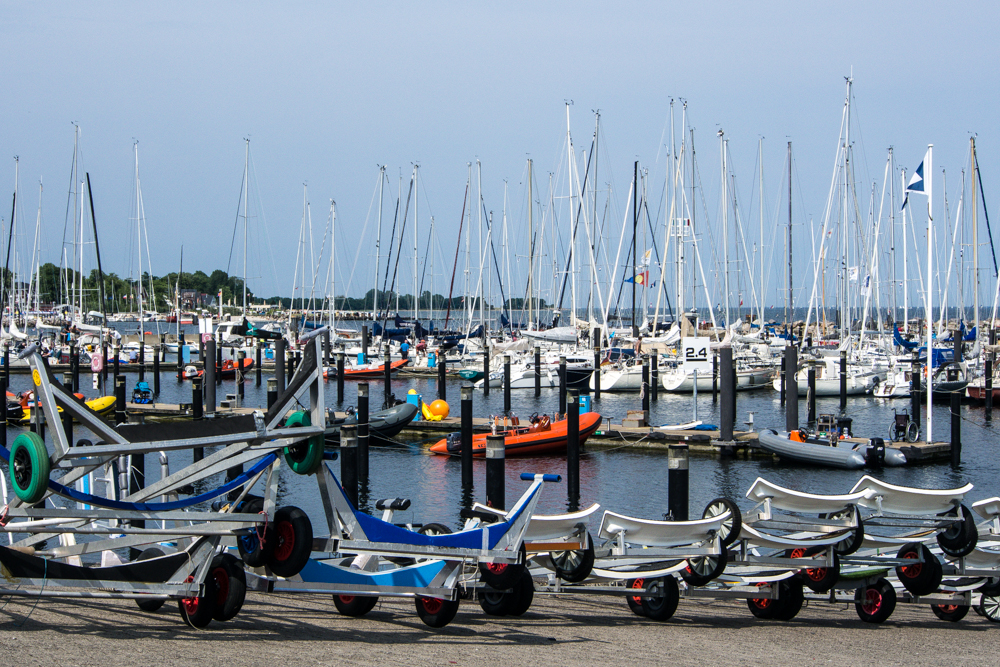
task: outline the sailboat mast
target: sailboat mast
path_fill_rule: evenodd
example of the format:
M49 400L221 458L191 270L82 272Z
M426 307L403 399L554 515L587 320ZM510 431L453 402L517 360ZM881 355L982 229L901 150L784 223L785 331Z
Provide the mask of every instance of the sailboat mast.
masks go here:
M978 241L978 234L976 194L976 161L975 136L970 137L970 160L971 164L970 171L970 180L971 186L970 191L972 195L972 221L973 269L974 277L973 281L974 297L974 321L975 330L978 337L980 316L979 293Z
M632 278L631 301L631 330L633 337L638 335L635 317L636 295L636 267L637 263L636 252L636 237L638 217L637 211L638 207L638 191L639 187L638 178L638 161L634 161L633 191L633 223L632 246Z
M925 171L928 221L927 226L927 285L926 289L927 311L926 315L927 325L927 364L928 372L926 385L926 396L927 426L926 441L929 445L933 441L932 420L932 403L933 345L933 251L932 178L933 174L932 161L932 152L933 144L928 144Z
M903 248L903 315L904 323L903 332L908 334L908 275L906 233L905 231L907 227L906 218L906 214L908 206L906 202L906 171L904 168L901 173L901 183L904 194L904 206L902 210Z
M793 256L792 249L792 143L790 140L787 145L788 156L788 213L787 236L787 265L788 273L785 321L787 326L790 328L793 305L793 283L792 260ZM808 332L803 332L804 335Z
M534 257L533 203L533 186L532 182L533 174L533 160L528 158L528 225L529 257L527 298L528 298L528 329L533 321L532 309L533 301L533 279Z
M728 230L728 185L726 152L727 154L727 142L721 129L719 133L721 148L722 188L722 204L723 252L724 258L723 263L724 285L724 308L725 326L729 328L732 324L730 318L730 310L729 259Z
M244 243L242 305L243 313L243 317L246 318L247 310L247 262L248 240L248 217L247 210L249 191L249 138L246 137L244 191Z
M138 155L138 142L134 141L134 146L136 201L136 214L138 249L138 288L137 292L138 310L138 316L140 336L142 332L143 302L142 297L142 237L140 181L139 178ZM81 212L81 236L80 271L82 275L82 209ZM82 308L82 280L81 282L81 310ZM142 344L142 338L140 338L140 344Z
M764 295L765 293L763 257L764 235L764 205L763 164L763 155L762 148L763 136L759 140L759 158L760 172L759 176L760 196L760 216L759 223L760 233L758 246L759 256L760 283L761 287L760 292L760 324L762 329L764 322Z
M418 177L418 171L419 165L414 165L413 171L414 187L414 230L413 263L414 295L414 320L419 321L419 300L420 296L418 282L418 202L419 198Z
M376 257L374 279L373 302L373 315L378 312L378 278L380 262L380 251L382 224L383 202L384 184L386 179L385 172L385 166L383 165L379 169L380 177L378 218L378 222L376 238Z

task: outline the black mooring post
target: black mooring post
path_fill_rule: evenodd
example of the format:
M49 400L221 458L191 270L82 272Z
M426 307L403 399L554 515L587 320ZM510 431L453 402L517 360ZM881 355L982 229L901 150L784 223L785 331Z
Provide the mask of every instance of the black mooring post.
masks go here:
M779 382L779 404L784 406L786 399L786 389L787 385L786 376L786 356L783 354L780 361Z
M390 404L392 394L391 387L391 349L388 341L385 346L384 361L383 367L384 373L384 404L386 408L391 407Z
M160 349L158 348L154 356L153 365L153 379L154 381L153 394L158 397L160 393Z
M566 414L567 395L566 357L561 355L559 359L558 375L559 377L559 414L561 415Z
M719 359L719 355L717 351L713 356L712 386L712 400L714 404L718 399Z
M75 344L70 347L71 352L70 357L70 367L72 387L72 393L78 393L80 390L79 378L80 370L80 361L79 348Z
M145 377L145 347L144 336L141 330L141 320L140 323L139 345L138 360L138 381L144 381Z
M659 353L654 350L650 356L650 397L653 402L658 400L659 377L658 362Z
M340 443L341 477L342 486L345 494L352 504L357 508L358 492L357 447L357 424L345 424L341 426Z
M118 344L115 344L112 349L113 351L113 386L117 381L118 376L119 378L120 372L120 348Z
M245 391L244 384L245 377L244 374L244 362L246 358L246 352L240 349L237 354L235 374L236 390L238 401L238 406L243 408L244 402Z
M670 518L675 521L687 521L689 516L689 448L687 443L670 443L668 447L668 510Z
M285 385L285 356L286 342L283 337L275 341L275 365L274 378L277 379L279 393L284 391Z
M484 346L483 355L483 371L484 375L483 386L483 396L489 396L490 390L490 355L488 346Z
M269 410L277 400L278 394L278 390L277 388L278 384L277 379L272 377L267 379L267 391L266 395L267 407Z
M344 381L345 359L345 352L342 351L337 353L337 382L336 386L337 396L337 404L339 405L343 403L344 399Z
M535 345L534 350L534 380L535 398L539 398L541 394L541 362L540 347Z
M579 398L578 391L573 390L569 392L567 403L567 487L569 512L577 511L579 506L579 467L580 445L579 422Z
M784 359L786 371L785 376L787 385L786 390L786 429L790 432L799 428L799 416L798 409L799 405L798 394L798 383L796 370L798 365L797 358L797 348L793 345L787 345L785 349Z
M324 367L330 365L330 354L331 350L330 337L330 332L328 330L323 332L322 337L322 356L323 354L322 364Z
M962 448L961 437L961 405L962 391L953 391L950 396L951 422L951 466L961 466L961 452ZM957 380L958 368L957 364L961 362L963 357L963 343L961 333L956 329L953 333L954 343L954 352L953 356L956 366L952 372Z
M840 355L840 383L839 387L840 391L840 409L841 413L845 412L847 403L847 351L842 351Z
M986 355L984 366L984 380L985 420L992 421L992 414L993 402L992 398L993 388L993 384L992 380L994 361L993 359L994 353L990 352Z
M447 370L446 362L443 351L439 348L436 354L435 361L437 368L438 379L437 384L437 395L440 400L447 400L447 384L446 380Z
M7 414L6 410L0 420L0 446L7 448L8 444L7 433ZM6 378L0 373L0 395L6 396L7 387Z
M641 404L646 420L648 418L650 402L649 393L650 367L648 356L642 360L642 371Z
M486 504L490 507L505 511L505 435L488 435L486 439L486 449L485 453L486 463Z
M73 418L69 411L64 408L62 415L62 427L66 436L67 441L72 447L73 443L73 425L72 427ZM63 378L63 385L67 392L72 393L73 382L72 373L64 373Z
M721 387L720 440L727 442L733 441L733 430L735 417L731 395L735 393L733 385L733 375L730 371L732 364L732 347L722 345L719 349L719 364L721 372Z
M366 483L369 477L369 384L365 382L358 385L357 400L357 467L358 478L362 484Z
M123 376L115 376L115 423L120 424L125 423L127 419L126 414L126 378Z
M108 360L107 347L102 338L101 349L101 357L103 361L101 375L101 389L103 394L107 394L107 383L109 371L109 365Z
M510 354L503 356L503 400L504 414L509 415L511 408L511 396L510 392L511 378L511 363ZM488 383L485 381L484 385Z
M203 419L203 378L197 376L192 379L192 417L194 422ZM195 447L193 450L193 462L201 461L204 457L204 447Z
M816 371L814 367L810 367L808 370L808 399L808 424L815 424L816 420Z
M921 385L922 369L918 357L918 352L914 350L911 365L911 420L916 423L919 431L921 425L921 396L922 390Z
M259 342L254 346L255 348L255 386L260 387L262 383L262 349Z
M10 369L9 356L10 348L9 343L5 342L3 346L3 375L5 383L9 388L10 384Z
M216 356L216 341L214 337L206 341L206 358L204 370L204 380L203 387L205 395L205 414L214 415L216 408L216 366L215 362Z
M471 488L473 484L473 454L472 450L473 436L472 397L473 389L472 385L462 385L461 390L461 423L460 427L462 483L463 488Z
M366 364L368 363L369 331L368 325L362 325L362 358L361 363Z
M295 373L301 358L301 351L292 351L288 358L288 362L286 365L287 375L286 382L286 386L290 385Z

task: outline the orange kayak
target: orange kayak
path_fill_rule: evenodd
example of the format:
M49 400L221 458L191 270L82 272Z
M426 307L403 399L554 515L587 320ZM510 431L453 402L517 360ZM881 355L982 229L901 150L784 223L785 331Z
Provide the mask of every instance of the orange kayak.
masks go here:
M532 430L529 426L507 431L505 439L505 456L556 454L565 452L567 444L567 431L568 423L566 419L550 424L547 430ZM459 433L452 433L446 438L439 441L430 447L430 451L435 454L457 456L461 456L461 438ZM590 412L579 415L579 425L580 445L584 444L585 440L599 428L602 419L600 413ZM475 434L473 438L473 456L479 458L485 457L487 434Z

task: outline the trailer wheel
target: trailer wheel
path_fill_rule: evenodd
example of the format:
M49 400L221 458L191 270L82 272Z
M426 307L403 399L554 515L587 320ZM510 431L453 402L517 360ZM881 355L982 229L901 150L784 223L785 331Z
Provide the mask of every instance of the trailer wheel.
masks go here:
M990 621L996 623L1000 623L1000 597L989 595L982 595L979 607L981 614Z
M779 581L778 586L779 597L775 609L774 607L772 618L777 620L788 621L792 620L800 611L804 601L803 587L801 583L792 578Z
M943 571L939 560L930 551L926 546L916 542L904 544L897 553L897 558L904 559L923 560L912 565L902 566L896 566L895 571L900 581L907 590L915 595L927 595L938 589L943 576Z
M158 611L165 603L165 599L147 598L136 599L137 606L142 610L150 613ZM141 561L164 556L164 552L160 549L155 547L151 547L142 551L135 560Z
M717 555L696 557L688 559L688 564L686 568L680 571L681 576L690 586L704 586L720 576L725 570L728 558L728 552L724 549Z
M581 582L589 576L593 568L595 557L592 539L588 533L586 537L587 545L585 549L556 552L550 552L550 558L555 568L556 575L564 581L572 583Z
M931 604L930 606L932 611L939 620L954 622L958 622L966 616L970 608L968 605L959 605L949 604L941 605Z
M965 556L973 551L978 541L978 529L972 512L965 506L961 504L961 511L962 521L951 525L948 529L937 534L937 541L943 552L951 557L958 558Z
M178 599L178 605L181 617L187 625L195 629L201 629L207 626L212 620L217 604L216 579L210 572L205 582L202 596ZM194 582L194 576L188 576L186 583Z
M507 609L507 614L511 616L521 616L528 611L533 601L534 589L534 582L529 572L525 570L513 590L512 597Z
M702 518L713 518L721 515L728 511L730 512L730 518L722 522L719 532L719 536L723 547L727 547L739 538L742 526L741 511L735 502L725 497L719 497L710 501L706 506L703 512Z
M340 614L352 617L360 617L365 615L375 607L378 601L378 596L366 596L340 595L334 594L333 599L335 606Z
M478 567L481 580L490 587L499 590L511 589L526 569L525 562L526 551L523 542L519 550L521 563L479 563Z
M643 597L630 595L626 597L626 601L629 607L636 615L645 616L645 612L642 605ZM631 579L626 582L626 588L631 589L644 589L647 581L643 578L637 578L635 579Z
M322 463L325 441L321 434L310 438L303 442L297 443L284 449L284 457L290 468L299 475L309 475L318 471ZM285 422L287 428L311 425L311 417L307 411L295 411Z
M241 560L249 567L260 567L264 565L271 559L277 540L273 521L268 521L264 527L258 528L251 528L250 532L237 536L236 541ZM255 514L263 511L264 503L263 499L255 498L245 504L245 507L241 509L241 513Z
M842 556L853 554L862 546L865 533L859 509L856 506L840 512L828 514L821 514L819 518L830 519L843 519L854 514L857 525L853 530L846 534L843 540L834 544L834 551Z
M227 621L235 617L241 610L245 600L246 590L246 580L245 571L241 562L233 556L227 553L215 555L209 575L215 578L217 592L216 605L213 618L219 621Z
M43 440L36 434L32 432L25 432L16 437L11 447L9 457L9 474L15 493L20 500L27 504L34 504L42 500L46 492L51 466L48 452Z
M510 601L512 596L512 592L497 591L492 589L484 590L479 591L478 600L480 605L484 613L491 616L503 616L507 615Z
M268 566L277 576L290 577L299 573L307 562L312 552L313 534L311 523L305 512L293 505L279 508L275 514L274 526L276 537L274 549Z
M645 616L655 621L665 621L671 618L675 612L679 601L679 591L677 581L673 576L666 576L656 580L663 590L662 596L642 598L642 606Z
M871 586L857 589L855 595L855 608L860 619L867 623L880 624L889 618L895 609L897 598L894 588L886 579L880 578Z
M754 617L761 619L772 619L777 611L778 601L774 599L764 598L747 598L747 606ZM758 583L757 586L759 587L766 584Z
M839 554L834 550L832 564L826 567L810 568L805 568L800 571L804 582L812 591L819 593L828 592L835 584L839 577L840 571ZM826 551L826 547L813 547L811 548L799 548L786 551L785 556L789 558L804 558L822 554Z
M415 604L418 615L427 626L434 628L442 628L452 621L457 613L460 604L459 600L450 601L438 598L424 597L415 597Z

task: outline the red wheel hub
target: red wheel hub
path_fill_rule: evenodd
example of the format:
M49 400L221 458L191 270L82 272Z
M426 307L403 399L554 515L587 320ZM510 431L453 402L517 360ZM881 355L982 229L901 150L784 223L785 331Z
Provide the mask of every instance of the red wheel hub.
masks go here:
M278 562L286 561L291 555L295 545L295 536L292 524L288 521L283 521L275 524L277 539L277 543L274 554L275 558Z
M900 568L903 575L909 578L915 578L919 577L922 571L922 563L918 562L912 565L904 566ZM919 558L919 555L915 552L909 552L902 555L902 558L915 560Z
M862 608L865 613L869 615L874 615L880 608L882 604L882 595L876 588L867 588L864 594L864 600L862 604Z
M351 604L356 597L352 595L339 595L338 597L343 604Z
M503 563L487 563L487 569L490 573L499 575L503 573L507 568L509 564Z
M632 584L632 589L643 589L645 586L645 582L643 578L639 578L634 580ZM635 604L641 605L642 601L642 597L637 596L633 596L632 599Z
M443 600L436 598L421 597L420 600L425 612L431 615L435 615L439 613L443 606Z
M190 616L194 615L197 611L199 606L199 597L192 597L190 598L184 598L180 600L186 614ZM191 583L195 580L193 576L188 576L185 581L185 583Z
M228 573L224 567L218 567L213 570L212 573L215 579L217 587L217 599L220 606L224 605L228 597L229 589L229 577Z
M942 612L946 614L950 614L956 612L959 605L947 604L945 605L936 605L938 609Z

